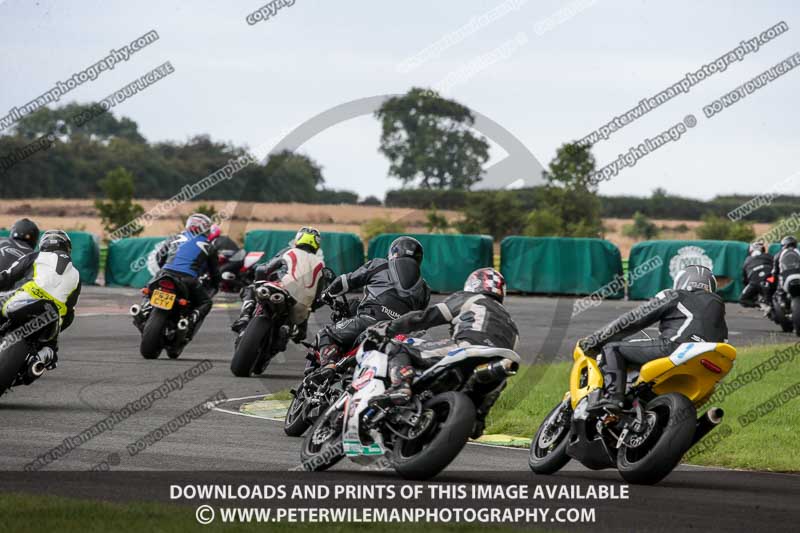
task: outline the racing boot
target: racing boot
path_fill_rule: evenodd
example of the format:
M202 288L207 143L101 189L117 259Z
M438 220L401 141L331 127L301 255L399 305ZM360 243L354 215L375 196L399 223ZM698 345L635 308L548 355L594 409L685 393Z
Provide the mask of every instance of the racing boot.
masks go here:
M394 405L397 406L405 405L410 401L412 393L411 388L411 382L414 375L414 368L408 364L403 366L394 366L389 370L391 385L384 394L374 397L370 402L370 406L387 407Z
M285 324L281 325L278 331L277 342L277 346L278 352L283 352L287 347L290 334L290 326Z
M293 342L298 344L304 340L307 336L307 331L308 319L301 324L295 325L293 333L291 338Z
M231 330L236 333L241 333L247 326L252 317L255 307L255 301L251 300L244 300L242 306L239 318L231 325Z
M200 310L195 309L191 313L188 318L189 318L189 327L187 332L186 341L187 345L191 341L196 333L200 328L203 322L203 318L201 314Z
M602 395L594 401L590 401L586 411L594 413L605 411L616 413L620 412L624 406L625 374L618 370L614 370L604 369L603 374L605 386Z

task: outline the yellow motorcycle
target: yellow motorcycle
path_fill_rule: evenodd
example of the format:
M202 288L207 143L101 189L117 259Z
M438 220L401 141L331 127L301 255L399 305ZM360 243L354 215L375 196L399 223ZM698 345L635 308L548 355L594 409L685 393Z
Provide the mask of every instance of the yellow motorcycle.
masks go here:
M528 465L536 474L553 474L574 459L591 469L617 468L624 480L637 484L655 484L668 475L678 464L687 451L720 423L724 414L722 409L712 407L698 419L697 411L712 395L716 385L732 368L736 355L735 347L722 343L693 342L681 344L672 354L649 362L638 368L629 368L624 407L620 412L589 412L587 406L597 401L603 391L603 376L595 360L585 354L578 343L573 354L574 363L570 375L570 389L559 404L548 414L532 439Z

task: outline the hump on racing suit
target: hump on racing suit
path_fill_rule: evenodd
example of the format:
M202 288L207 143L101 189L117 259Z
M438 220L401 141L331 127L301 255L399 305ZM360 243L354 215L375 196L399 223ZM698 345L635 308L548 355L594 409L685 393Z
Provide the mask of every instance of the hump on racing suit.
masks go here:
M289 248L284 251L267 265L267 271L276 270L276 277L285 290L293 297L296 302L291 319L293 323L297 324L301 323L307 319L318 296L325 266L323 258L318 254L312 253L300 248Z
M401 257L390 261L382 258L373 259L352 273L340 277L343 281L343 293L351 289L364 288L364 293L358 308L358 314L369 314L381 319L394 319L410 311L425 308L430 300L430 289L422 277L419 264L412 258Z

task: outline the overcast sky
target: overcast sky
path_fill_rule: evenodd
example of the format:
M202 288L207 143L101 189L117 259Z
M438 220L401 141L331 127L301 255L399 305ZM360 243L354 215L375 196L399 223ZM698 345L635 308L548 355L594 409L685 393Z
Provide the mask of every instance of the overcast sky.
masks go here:
M185 1L0 0L0 116L28 101L153 28L161 39L95 79L79 86L62 100L85 102L101 98L168 60L176 72L115 108L115 113L133 118L148 141L182 140L199 133L251 147L271 146L284 135L320 113L352 100L406 91L412 86L434 86L506 129L546 166L562 142L578 139L627 110L782 20L790 26L787 32L627 126L593 148L600 168L623 152L693 114L699 122L678 141L661 147L600 186L602 194L648 195L656 186L683 195L707 199L719 193L757 193L799 171L800 107L794 104L800 87L800 68L789 72L711 118L704 117L703 107L800 49L800 12L794 0L774 1L488 0L295 0L268 19L250 26L245 17L267 3L262 1ZM322 164L328 186L379 195L399 183L387 178L388 162L378 152L379 124L368 115L342 122L314 136L299 149ZM494 144L490 164L505 157L504 149ZM415 55L423 61L410 70L402 67ZM489 13L496 19L484 25L480 17ZM435 53L417 54L437 43Z

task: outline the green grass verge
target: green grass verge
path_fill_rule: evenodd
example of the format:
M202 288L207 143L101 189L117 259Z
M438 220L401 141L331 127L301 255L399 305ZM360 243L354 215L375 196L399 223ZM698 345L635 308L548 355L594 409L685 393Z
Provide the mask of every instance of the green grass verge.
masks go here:
M800 356L793 361L784 363L775 370L767 373L758 381L753 381L733 392L716 404L725 410L724 422L731 430L731 434L709 449L690 457L693 464L776 471L800 471L800 456L797 452L797 443L800 432L800 400L794 399L743 428L738 420L740 416L800 381ZM550 365L534 365L525 367L513 379L493 409L487 421L487 434L498 433L531 437L545 416L561 399L568 386L570 363L558 363ZM724 381L730 381L773 356L777 350L784 349L790 345L766 345L739 350L734 368ZM707 439L714 435L719 429L713 430Z
M223 524L216 522L206 526L198 524L195 518L195 506L155 503L136 503L122 504L47 496L4 493L0 495L0 532L27 533L39 533L45 531L64 533L126 533L130 532L173 533L188 531L221 532L237 532L266 531L278 533L327 532L356 532L365 533L390 531L399 528L409 532L453 533L487 531L486 527L467 524L449 524L445 525L427 524L339 524L275 523ZM515 529L493 526L490 531L520 531ZM522 529L526 531L546 531L541 529ZM237 506L236 502L231 502L231 507Z

